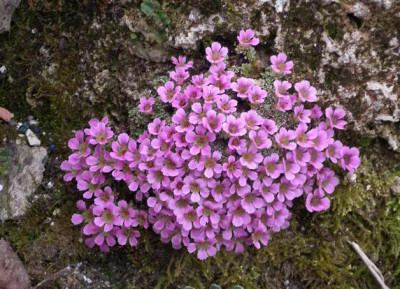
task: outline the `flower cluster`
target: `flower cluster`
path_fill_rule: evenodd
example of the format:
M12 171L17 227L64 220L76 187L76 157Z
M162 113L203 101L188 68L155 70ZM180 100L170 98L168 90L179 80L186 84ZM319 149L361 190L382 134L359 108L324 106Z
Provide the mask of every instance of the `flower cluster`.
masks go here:
M163 242L172 244L175 249L186 247L189 252L197 252L198 259L205 259L223 248L228 251L242 252L246 246L260 247L267 244L271 233L288 227L294 199L304 196L306 209L312 213L328 209L330 205L329 195L333 193L339 181L327 163L339 164L344 170L352 172L359 166L359 150L344 145L333 137L336 130L342 130L346 124L344 110L340 108L327 108L324 112L317 104L317 90L305 80L293 84L284 78L292 73L293 64L283 52L271 58L270 82L243 77L228 69L228 49L215 41L206 51L206 58L210 63L210 69L202 74L191 75L192 62L186 62L186 57L172 58L176 68L170 74L170 80L157 89L158 96L140 99L139 111L152 115L153 101L160 101L176 109L170 119L153 118L146 131L135 140L124 133L114 136L106 118L100 121L95 118L89 122L90 127L77 133L68 143L73 153L61 166L66 173L65 182L76 178L78 190L83 191L83 199L76 204L80 213L72 216L73 224L84 223L83 232L88 246L98 245L104 252L117 243L135 245L140 234L136 227L150 224ZM117 181L123 181L134 194L135 204L146 202L147 210L134 209L133 204L119 199L106 175ZM253 30L241 31L238 38L240 47L248 48L259 44Z

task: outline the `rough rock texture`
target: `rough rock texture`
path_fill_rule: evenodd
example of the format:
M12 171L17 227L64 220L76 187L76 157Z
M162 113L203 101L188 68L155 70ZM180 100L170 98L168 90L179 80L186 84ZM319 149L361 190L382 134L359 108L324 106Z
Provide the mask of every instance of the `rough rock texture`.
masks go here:
M378 136L386 139L393 150L400 153L400 100L399 96L400 92L398 69L400 62L399 30L400 24L400 3L395 1L258 1L239 1L235 2L225 1L218 7L210 2L208 6L199 4L187 12L176 16L179 20L168 31L169 42L172 47L188 50L198 49L200 43L212 36L232 40L239 28L252 27L257 31L262 44L273 45L276 50L268 52L284 51L297 63L296 73L300 72L312 81L319 91L321 103L342 106L348 110L352 129L359 133L373 137ZM262 45L258 50L263 51Z
M16 254L12 250L8 242L4 240L0 240L0 289L23 289L30 288L30 282L29 277L23 265Z
M20 0L1 0L0 3L0 34L9 31L10 27L11 20L14 10L19 6L20 2Z
M0 175L0 182L3 186L3 189L0 193L0 220L4 221L4 220L21 216L25 213L29 206L29 202L28 199L40 184L42 180L45 167L45 163L47 159L47 152L45 148L41 147L37 147L33 148L26 145L16 145L11 143L1 150L7 157L5 162L9 164L4 175Z

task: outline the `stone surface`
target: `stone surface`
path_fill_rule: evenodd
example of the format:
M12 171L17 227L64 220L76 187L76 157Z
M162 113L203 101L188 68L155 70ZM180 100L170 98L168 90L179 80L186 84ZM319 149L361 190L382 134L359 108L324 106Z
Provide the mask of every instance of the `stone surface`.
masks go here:
M25 213L29 206L29 202L28 198L32 195L40 184L43 178L43 173L45 169L45 163L47 159L47 152L45 148L41 147L35 147L33 148L26 145L17 145L9 143L6 147L1 149L3 154L7 156L5 162L8 165L5 165L0 176L0 182L3 186L3 189L0 193L0 220L4 221L4 220L21 216Z
M211 38L216 37L226 45L230 45L238 30L248 27L254 28L260 40L260 46L256 49L263 54L267 48L265 65L269 65L268 58L273 53L284 51L296 63L295 72L298 77L307 77L319 91L320 104L340 106L349 111L347 118L350 122L349 129L369 137L380 137L386 140L392 150L400 152L400 80L398 74L400 59L399 31L400 23L400 1L315 1L269 1L235 1L233 5L223 5L216 12L210 2L209 9L200 6L188 9L186 14L175 15L172 27L168 31L169 44L176 49L196 50ZM210 15L219 21L210 21Z
M20 2L20 0L1 0L0 3L0 34L9 31L11 22L11 20L14 10L19 6Z
M29 277L23 265L16 254L12 250L8 242L4 240L0 240L0 289L23 289L30 288L30 282Z
M400 194L400 177L396 177L394 181L394 183L391 187L391 190L394 192L392 193L399 194Z
M28 129L25 133L26 136L29 144L31 146L40 146L41 142L38 138L32 131L33 130Z

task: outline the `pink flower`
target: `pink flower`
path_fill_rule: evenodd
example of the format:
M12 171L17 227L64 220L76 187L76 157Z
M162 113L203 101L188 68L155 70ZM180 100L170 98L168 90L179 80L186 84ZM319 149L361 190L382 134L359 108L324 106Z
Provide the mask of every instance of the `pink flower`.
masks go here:
M178 93L176 97L172 102L172 107L177 108L175 109L184 108L188 105L188 98L185 94L179 93Z
M231 82L231 78L225 75L220 75L220 76L212 74L208 77L208 81L215 87L218 88L219 92L219 93L223 93L230 88Z
M247 143L245 139L241 139L238 137L230 137L229 140L228 144L228 148L233 151L235 150L238 152L244 150L246 147L246 143Z
M107 203L104 207L102 206L98 206L93 209L93 212L96 217L94 219L94 223L99 227L104 227L104 232L109 232L114 229L114 225L119 226L123 225L123 220L119 215L120 209L112 203Z
M68 161L63 161L61 164L61 170L68 172L64 175L63 180L66 182L68 182L75 178L77 178L78 179L81 174L82 170L81 164L79 163L74 164Z
M196 214L195 210L191 207L189 207L185 212L177 217L177 222L181 225L184 230L189 231L193 228L193 224L196 220Z
M244 209L241 205L241 203L238 203L234 205L236 207L232 212L232 224L236 227L241 227L250 223L251 222L251 218L250 216Z
M118 240L118 244L122 245L122 246L126 244L129 240L129 245L133 247L134 247L138 244L138 240L137 240L140 236L140 232L131 228L124 226L122 228L116 231L115 236L116 236Z
M231 83L231 89L236 92L237 92L237 96L240 98L247 98L250 91L254 84L254 80L252 79L241 77L235 82Z
M135 212L133 209L134 208L129 207L126 201L122 200L121 199L118 203L118 206L120 210L119 216L123 219L123 225L127 226L125 227L129 227L131 226L136 227L138 224L137 220L133 219Z
M204 159L200 161L197 167L198 171L203 171L204 169L204 176L207 178L211 178L216 174L220 174L222 171L222 165L217 162L221 159L222 154L218 151L215 151L212 155L208 156L204 156Z
M278 97L282 97L288 95L287 91L292 87L291 83L287 81L285 81L275 80L273 84L274 84L275 89L275 93Z
M175 66L180 67L186 70L192 67L193 65L193 61L190 61L186 62L186 58L187 57L179 55L178 59L175 57L171 57L172 62Z
M231 136L243 136L246 132L246 130L244 126L244 123L240 118L238 119L231 115L230 114L227 118L225 123L223 123L223 130Z
M309 163L317 169L319 170L320 169L323 167L323 164L322 164L325 160L326 158L324 153L314 149L309 149L310 157L310 161Z
M278 110L283 112L291 110L293 106L291 98L291 96L289 95L285 96L283 96L278 99L277 108Z
M298 164L291 161L285 158L282 159L283 172L285 175L286 179L287 179L290 181L294 179L296 174L300 172L300 167Z
M258 249L262 248L261 247L260 243L266 246L268 244L269 238L268 230L260 225L254 231L251 236L251 239L254 246Z
M252 129L249 133L249 137L253 144L257 149L267 149L271 147L272 145L272 141L268 138L268 134L266 131L262 130L260 130L257 132L253 130Z
M105 118L100 122L96 123L96 124L91 126L90 129L85 129L85 133L89 136L91 137L89 141L89 143L93 145L97 145L98 144L103 145L107 143L108 139L112 138L114 134L111 129L110 127L106 127L107 122L108 124L108 120L109 119Z
M187 132L186 137L186 141L190 144L192 145L190 149L190 153L193 155L196 155L200 153L203 155L209 155L211 152L211 148L209 144L209 143L214 141L216 137L214 133L208 132L207 132L206 128L202 125L197 125L195 132L191 131Z
M69 158L70 163L75 163L75 164L79 162L81 158L85 158L89 155L91 151L88 145L89 139L85 140L84 133L83 131L77 131L74 138L71 138L68 142L68 146L71 150L76 151L76 152L72 154Z
M202 97L201 88L199 88L193 85L189 85L185 90L185 92L184 93L187 99L194 102Z
M263 157L262 154L257 152L257 148L254 146L250 146L248 149L241 152L241 157L239 160L242 165L252 170L256 169L258 165L259 164L263 161Z
M262 128L265 129L268 134L271 135L275 134L278 130L277 126L276 125L275 121L274 121L270 119L265 118L262 123Z
M105 206L110 203L113 203L114 199L114 196L111 188L107 186L107 187L104 188L104 190L99 190L95 192L96 197L94 201L94 203L98 206Z
M283 167L282 165L278 163L279 159L279 156L275 153L274 153L269 156L265 157L263 164L264 164L266 173L269 176L274 179L277 179L283 172Z
M343 146L343 144L339 141L335 141L330 144L329 144L327 149L325 151L327 159L328 157L333 163L337 163L337 159L340 159L341 157L341 150Z
M258 104L263 103L268 94L267 91L266 91L262 89L258 86L257 85L252 87L250 92L249 92L248 96L250 103L254 104Z
M162 172L165 176L174 177L178 176L181 170L180 169L183 163L183 161L179 155L175 153L170 153L163 159L163 163Z
M185 80L189 78L190 75L185 69L181 67L177 67L175 71L170 72L170 76L176 83L180 85L184 83Z
M310 117L311 115L311 111L307 109L304 109L304 105L301 105L294 108L294 115L297 120L302 123L310 123L311 121Z
M324 191L329 194L331 194L334 192L335 188L339 183L339 181L335 174L332 170L327 169L323 169L321 173L319 175L319 189L321 192Z
M260 198L260 192L256 193L256 191L251 191L242 196L241 203L242 208L249 214L253 214L256 210L262 208L264 204L264 200L261 196Z
M163 102L166 103L172 103L176 97L179 92L180 92L181 88L180 86L175 87L174 83L171 81L167 81L164 86L160 86L157 90L158 94Z
M200 178L195 178L191 175L187 175L184 180L185 184L182 188L182 191L184 195L191 193L191 201L194 202L199 202L201 197L205 198L209 196L209 191L204 180Z
M222 47L220 43L216 42L213 42L211 46L206 48L206 59L211 63L215 64L223 61L228 52L228 50L226 47Z
M311 116L313 119L317 119L321 118L321 117L323 114L321 109L318 105L314 105L314 106L311 110Z
M227 95L226 94L222 94L219 99L217 99L216 103L218 108L224 113L232 113L236 111L237 101L232 99Z
M212 108L212 105L207 103L206 103L202 106L198 101L191 106L192 111L189 115L189 119L190 123L195 124L201 123L203 122L203 118L206 117L206 113Z
M294 131L290 130L286 130L286 128L282 127L281 127L278 134L275 135L275 139L277 143L278 143L280 147L290 150L294 150L296 147L296 143L292 142L291 141L295 139L296 135Z
M295 84L294 87L298 94L298 96L302 102L308 101L309 102L315 102L317 99L316 94L317 92L315 88L311 86L310 85L309 81L305 80Z
M225 115L221 113L218 113L218 114L213 110L208 110L205 117L203 117L202 122L204 127L205 127L211 132L220 132L222 129L222 123L223 123L225 119Z
M306 124L302 123L300 123L295 132L295 138L296 142L300 147L304 148L308 148L312 146L313 144L311 140L309 138L307 134L307 132L308 128Z
M111 146L112 147L112 151L110 154L110 156L114 159L124 161L125 159L125 155L128 151L128 144L130 140L128 135L125 133L121 133L123 134L118 135L118 141L114 141Z
M152 121L154 122L149 123L148 126L148 130L150 134L154 135L158 135L164 127L165 125L165 121L158 118L157 118Z
M278 53L280 54L271 56L270 60L272 64L271 66L272 70L276 73L283 74L288 75L286 74L291 74L291 70L293 67L294 66L293 61L290 61L286 62L287 58L287 55L284 53Z
M262 124L263 118L254 110L248 110L250 111L241 113L240 119L242 119L247 129L252 130L258 130L260 125Z
M90 171L93 172L99 171L104 173L108 173L112 171L113 167L111 162L113 161L110 155L106 150L102 150L100 146L97 146L93 155L88 157L86 160L87 165L90 167Z
M327 123L332 129L335 128L342 130L347 123L346 121L342 120L342 119L345 115L346 114L344 110L340 108L336 108L334 111L331 107L328 107L325 112L326 117L327 119Z
M181 108L182 109L178 109L172 117L172 121L177 125L175 129L177 130L175 131L182 133L186 132L191 131L195 128L194 127L189 121L189 117L187 116L185 111Z
M356 148L350 148L346 146L343 146L341 150L341 164L342 168L348 170L349 172L353 172L360 165L359 150Z
M205 79L203 74L198 74L200 75L193 75L191 80L192 84L199 88L202 88L209 84L208 80L206 77Z
M227 162L223 164L223 169L226 173L229 178L231 179L235 178L239 178L241 175L241 167L240 163L236 161L234 156L230 155L232 156L229 156Z
M251 46L257 46L259 43L259 39L254 37L254 32L252 29L248 29L246 30L241 30L238 37L237 38L239 42L240 45L246 48L250 47Z
M203 89L203 98L206 104L207 103L215 103L215 101L219 98L219 94L218 96L220 90L218 88L211 85L209 86L205 86Z
M145 114L150 114L152 111L152 107L154 103L154 98L150 97L148 100L146 97L142 97L140 100L140 103L138 107L140 112L144 113Z
M311 193L307 195L306 202L306 207L308 211L313 212L318 212L326 210L330 207L330 200L322 194L317 190L315 190L314 193Z
M317 129L313 129L306 133L308 138L312 143L312 145L310 146L319 151L321 151L328 147L329 143L329 139L326 132L323 130Z

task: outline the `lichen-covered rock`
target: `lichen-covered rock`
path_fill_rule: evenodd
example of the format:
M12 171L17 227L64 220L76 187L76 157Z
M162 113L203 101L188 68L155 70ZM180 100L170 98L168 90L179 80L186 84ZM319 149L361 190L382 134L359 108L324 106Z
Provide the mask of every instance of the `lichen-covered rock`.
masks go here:
M30 282L29 277L23 265L16 254L12 250L12 249L6 240L0 240L0 289L25 289L30 288Z
M395 1L311 1L278 1L225 1L219 6L211 3L201 6L195 0L182 14L174 15L171 27L168 31L169 44L173 47L188 50L195 50L201 47L201 43L216 34L221 39L237 40L233 37L239 29L250 27L256 30L262 46L257 50L262 53L268 51L266 57L277 51L285 51L301 69L301 73L316 85L320 94L321 104L345 107L349 112L350 128L358 133L372 137L380 137L386 139L390 147L395 151L400 152L400 97L400 89L398 71L400 60L399 30L400 24L400 4ZM269 65L267 58L264 65Z
M41 147L30 147L26 145L17 145L10 143L6 147L1 149L2 153L6 156L4 160L1 160L7 165L4 165L4 172L0 176L0 182L3 186L3 189L0 194L0 221L21 216L25 213L29 206L29 202L28 198L32 195L40 184L43 178L43 173L45 169L45 163L47 159L47 152L45 148Z
M0 34L9 31L11 22L11 20L14 10L19 6L20 2L20 0L4 0L0 1Z

